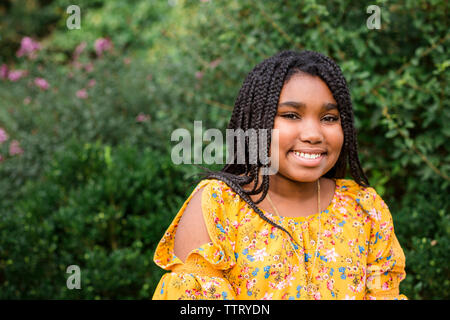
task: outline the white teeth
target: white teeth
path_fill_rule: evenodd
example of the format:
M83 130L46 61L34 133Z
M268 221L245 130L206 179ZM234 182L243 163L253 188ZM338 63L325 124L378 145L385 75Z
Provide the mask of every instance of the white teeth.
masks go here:
M295 155L308 159L315 159L320 157L322 155L320 154L310 154L301 152L293 151Z

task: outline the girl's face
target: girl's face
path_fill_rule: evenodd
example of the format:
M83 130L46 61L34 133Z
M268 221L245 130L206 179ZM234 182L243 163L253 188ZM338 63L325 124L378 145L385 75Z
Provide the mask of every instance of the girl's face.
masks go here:
M279 139L278 153L279 159L278 174L293 181L302 182L312 182L317 180L332 168L339 158L344 138L339 111L335 100L327 85L318 77L305 74L293 75L283 87L280 95L277 113L274 120L274 129L278 129ZM274 143L271 148L272 155L276 147Z

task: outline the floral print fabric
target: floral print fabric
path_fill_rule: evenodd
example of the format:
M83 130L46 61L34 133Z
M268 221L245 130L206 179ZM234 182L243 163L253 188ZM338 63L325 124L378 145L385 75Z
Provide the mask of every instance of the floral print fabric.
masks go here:
M382 199L372 187L364 188L351 179L334 179L336 186L332 202L322 213L303 217L280 217L262 210L267 217L289 231L298 245L293 246L286 233L266 222L224 182L212 179L201 181L186 201L167 230L155 251L154 260L157 265L168 271L161 279L152 299L386 299L407 299L399 291L399 282L405 278L405 256L395 235L391 213ZM185 208L194 194L203 187L202 200L203 215L211 241L192 251L188 256L185 263L175 256L173 251L176 229ZM316 253L316 243L320 224L321 233Z

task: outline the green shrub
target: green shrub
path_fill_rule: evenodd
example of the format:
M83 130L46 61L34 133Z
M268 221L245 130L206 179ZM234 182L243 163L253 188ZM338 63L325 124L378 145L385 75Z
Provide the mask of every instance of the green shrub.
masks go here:
M16 203L14 209L2 214L0 237L0 298L36 298L56 299L60 298L109 299L150 298L162 273L152 262L155 247L184 200L184 196L192 187L182 169L172 165L169 157L156 153L148 148L142 149L127 145L121 145L113 148L99 142L82 144L72 139L63 150L57 152L39 180L28 182L25 188L24 198ZM70 265L78 265L81 269L81 290L69 290L66 286L66 268Z
M435 180L425 184L415 183L408 183L409 189L403 198L397 202L392 198L390 209L395 213L394 219L396 233L400 243L406 255L407 275L401 287L405 294L411 299L448 299L448 294L450 270L448 264L450 258L449 245L450 223L448 193L439 180Z

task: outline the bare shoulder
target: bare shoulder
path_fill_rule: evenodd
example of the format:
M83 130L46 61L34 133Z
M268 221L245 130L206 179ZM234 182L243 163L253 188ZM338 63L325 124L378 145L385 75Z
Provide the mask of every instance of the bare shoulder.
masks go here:
M204 244L211 241L204 221L202 209L202 195L204 188L201 188L195 193L186 207L183 213L176 231L174 245L174 252L176 256L184 262L190 252Z

